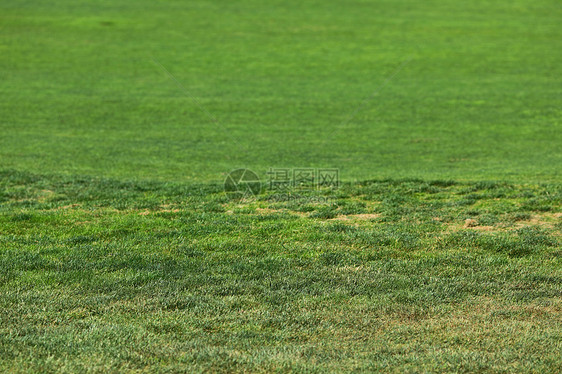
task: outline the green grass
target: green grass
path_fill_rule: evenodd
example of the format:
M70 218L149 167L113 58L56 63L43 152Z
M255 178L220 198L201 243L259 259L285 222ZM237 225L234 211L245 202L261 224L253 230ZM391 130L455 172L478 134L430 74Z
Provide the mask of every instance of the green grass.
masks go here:
M556 0L475 1L351 0L75 1L10 0L0 3L0 372L385 372L435 372L562 373L562 142L562 8ZM250 200L230 200L221 185L230 169L249 167L265 181L268 168L339 168L342 188L311 192L283 201L269 190Z
M1 176L0 217L0 370L20 372L155 372L371 371L418 372L559 372L562 368L560 353L562 338L562 190L559 185L403 180L375 180L358 184L346 184L340 190L316 192L302 201L275 201L269 192L247 201L230 201L218 185L125 181L5 172ZM307 203L312 197L326 197L326 204Z
M80 175L201 182L222 180L224 173L237 167L247 167L261 173L271 167L339 167L346 180L408 177L465 180L557 181L561 172L562 114L560 107L562 80L562 9L556 0L478 1L363 1L170 1L89 1L59 0L53 3L16 0L0 4L1 31L0 36L0 158L3 168ZM152 59L164 65L189 92L182 92ZM389 83L380 88L402 63L410 61ZM195 98L219 123L215 123L189 96ZM360 107L356 115L347 122L348 117Z

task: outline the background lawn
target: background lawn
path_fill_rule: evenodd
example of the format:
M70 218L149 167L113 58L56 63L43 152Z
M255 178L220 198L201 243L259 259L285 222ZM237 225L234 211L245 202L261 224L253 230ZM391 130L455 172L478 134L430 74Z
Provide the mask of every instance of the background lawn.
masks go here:
M338 167L347 181L378 177L411 177L473 180L498 179L537 181L558 179L562 163L562 63L562 8L557 0L476 1L286 1L64 1L48 2L16 0L0 4L0 158L3 168L41 172L184 181L220 181L231 168L247 167L263 174L270 167ZM163 65L186 88L183 92L152 59ZM382 88L383 83L406 61L406 65Z
M474 1L353 0L349 1L235 1L13 0L0 3L0 372L373 372L562 372L562 7L556 0ZM299 192L286 200L268 190L252 199L234 200L224 193L222 183L229 170L250 167L264 179L270 167L339 168L342 188Z

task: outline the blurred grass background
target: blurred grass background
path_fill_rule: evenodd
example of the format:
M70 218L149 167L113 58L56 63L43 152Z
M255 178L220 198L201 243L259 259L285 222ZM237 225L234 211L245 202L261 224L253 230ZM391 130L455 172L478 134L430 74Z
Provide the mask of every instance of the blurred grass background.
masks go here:
M395 177L448 178L460 180L494 179L534 181L560 181L562 135L561 107L562 81L562 10L557 0L481 1L265 1L81 1L59 0L53 3L15 0L0 5L0 168L34 172L196 182L220 181L229 170L244 166L263 174L269 167L338 167L344 180ZM152 59L163 65L188 91L181 91ZM383 84L405 61L409 61L387 84ZM190 96L219 121L214 122ZM347 124L346 120L357 108L361 108Z

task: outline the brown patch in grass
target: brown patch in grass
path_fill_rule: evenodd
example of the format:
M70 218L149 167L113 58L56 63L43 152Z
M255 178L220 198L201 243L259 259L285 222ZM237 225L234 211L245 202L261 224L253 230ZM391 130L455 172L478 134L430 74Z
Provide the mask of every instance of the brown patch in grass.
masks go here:
M474 219L466 219L464 225L465 228L475 227L478 226L478 221Z
M485 226L479 224L478 220L474 219L467 219L461 224L456 222L445 224L446 231L450 232L454 232L462 230L469 230L493 232L500 232L512 229L518 229L531 226L538 227L549 230L555 235L562 236L562 232L560 230L556 230L555 225L562 217L562 213L538 213L531 216L531 218L514 223L510 221L500 222L496 225L489 225ZM438 217L434 217L433 221L439 221Z
M370 214L363 214L345 215L341 215L327 220L330 221L343 221L362 220L366 220L378 218L382 215L379 214L374 213Z
M282 210L267 208L256 208L255 211L260 214L271 214L280 213L284 212Z
M500 231L500 229L499 227L491 226L476 226L471 228L478 231Z
M541 213L532 215L530 219L526 220L519 221L515 226L518 228L529 226L537 226L548 229L553 229L555 224L562 218L562 213Z

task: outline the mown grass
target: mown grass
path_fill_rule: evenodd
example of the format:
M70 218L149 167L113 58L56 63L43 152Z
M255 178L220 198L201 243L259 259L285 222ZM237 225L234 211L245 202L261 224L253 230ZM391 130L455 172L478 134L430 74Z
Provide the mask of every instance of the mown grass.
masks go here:
M327 372L370 371L393 372L562 372L561 157L562 9L556 0L473 1L353 0L272 0L58 1L50 2L12 0L0 4L0 308L0 372ZM262 176L271 167L339 168L341 179L348 182L339 189L295 194L284 200L269 191L251 200L230 200L219 183L230 170L247 166Z
M63 372L89 371L172 372L210 371L227 372L294 371L497 372L556 372L562 370L560 352L562 341L561 186L556 184L521 184L410 180L376 180L343 186L338 190L316 192L306 200L276 201L269 192L247 201L230 201L219 185L121 181L109 179L68 177L5 171L0 174L0 371ZM313 203L311 197L325 197L325 204Z
M328 167L341 169L346 180L413 177L463 180L560 181L562 132L560 101L562 82L562 10L558 0L467 1L449 0L268 0L167 0L158 2L118 0L58 0L47 3L36 0L13 0L0 2L0 161L3 167L19 170L165 181L219 182L229 170L245 166L259 173L271 167ZM153 59L167 69L186 88L182 91ZM405 66L385 85L404 62Z

